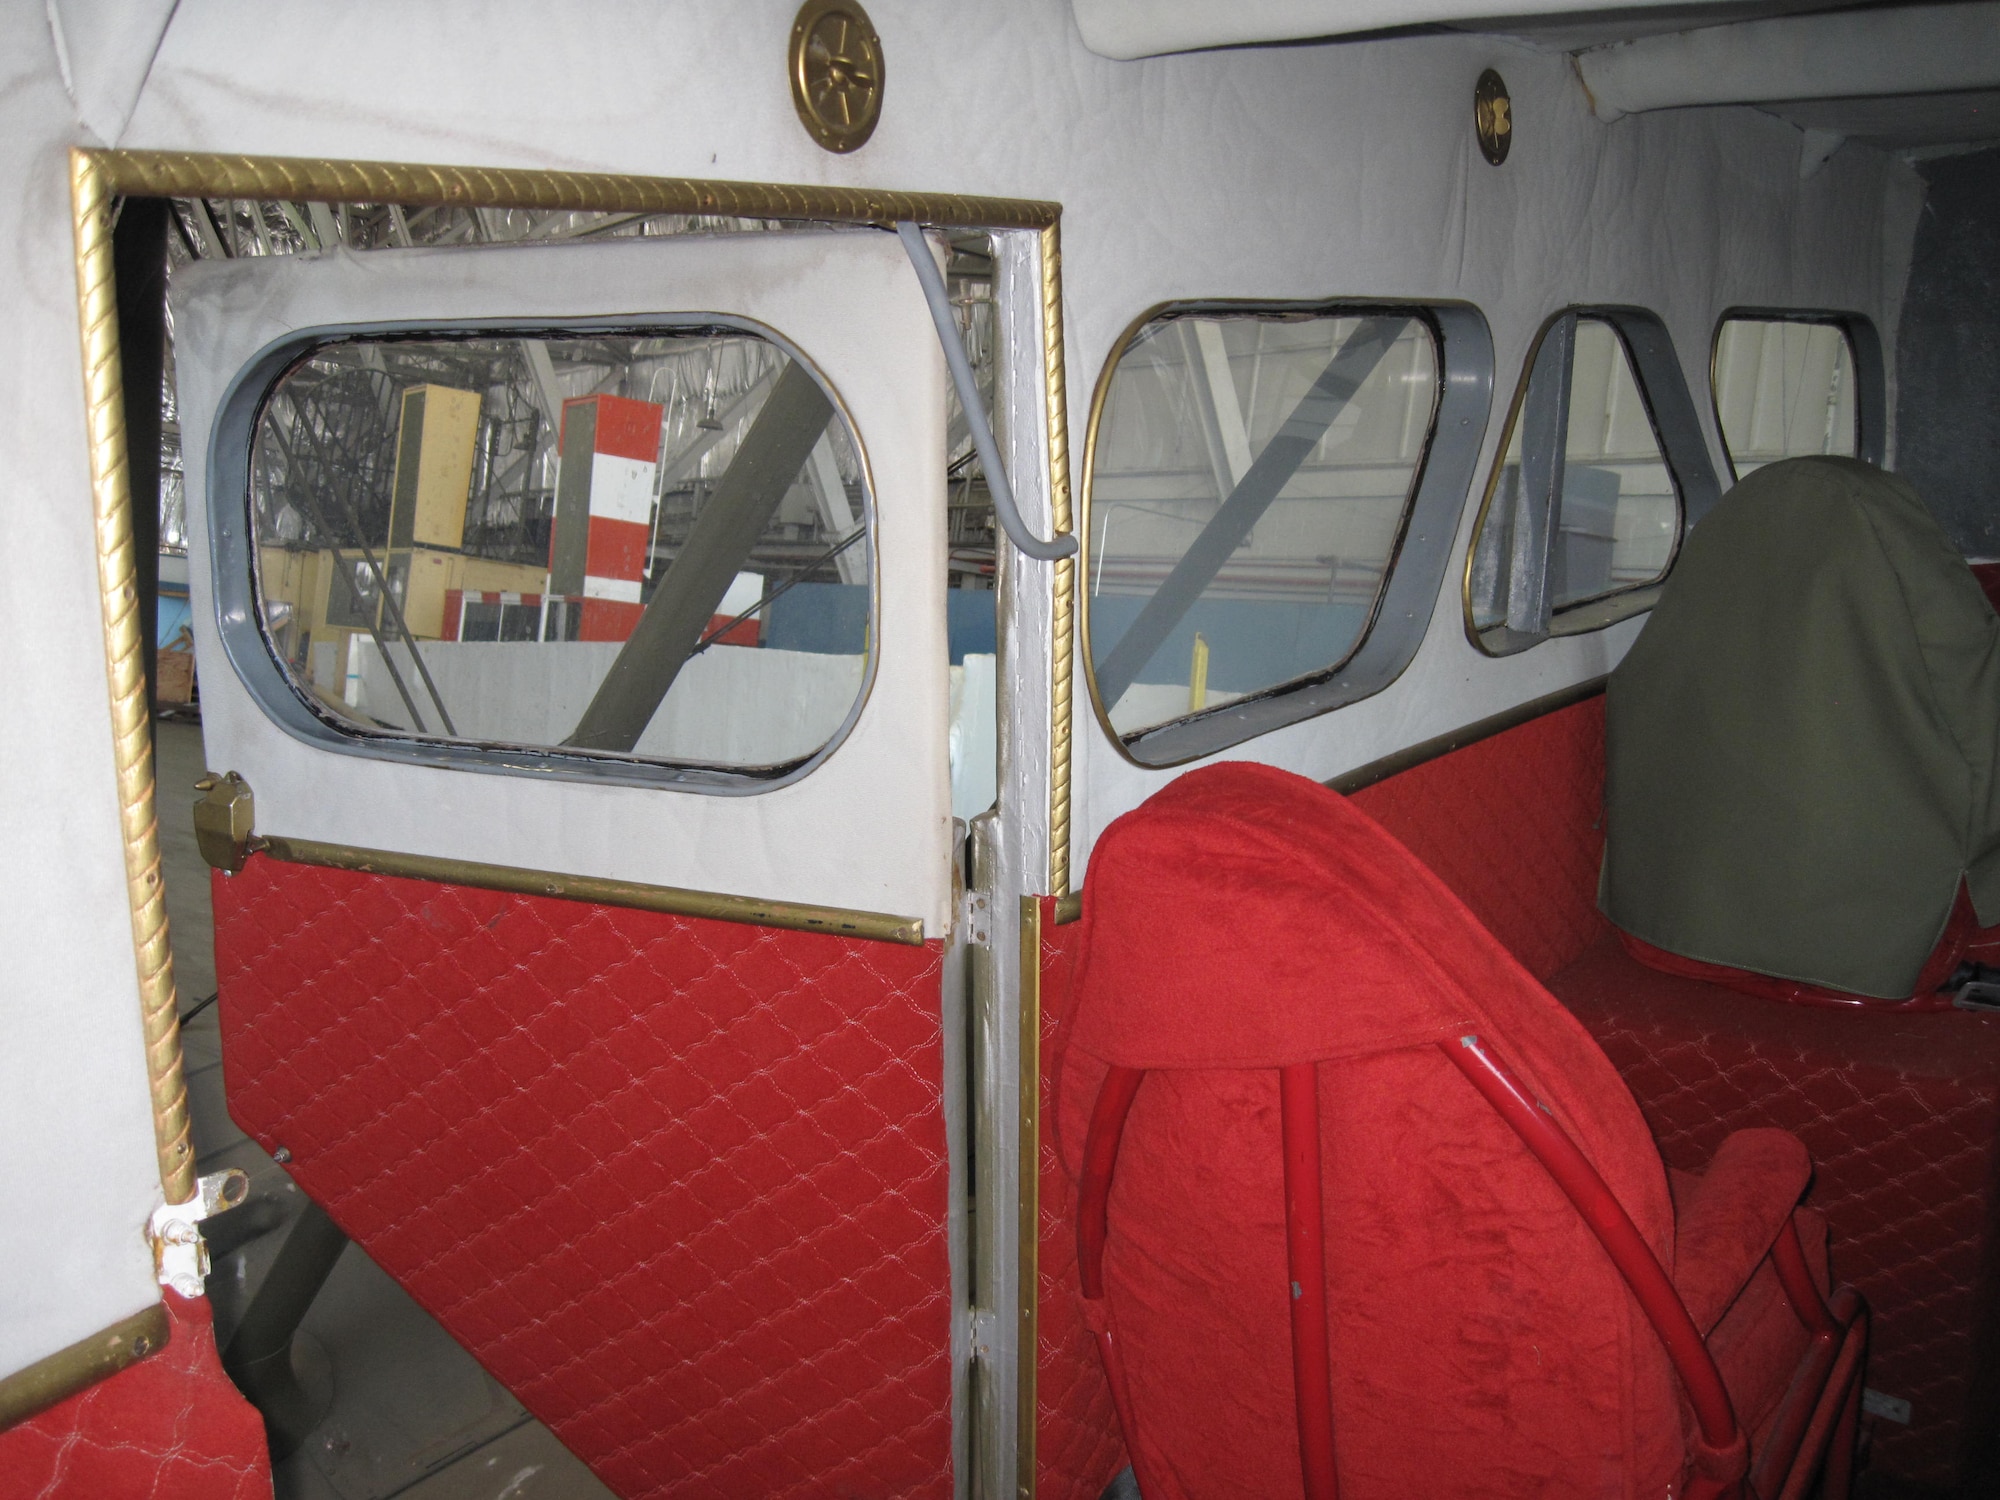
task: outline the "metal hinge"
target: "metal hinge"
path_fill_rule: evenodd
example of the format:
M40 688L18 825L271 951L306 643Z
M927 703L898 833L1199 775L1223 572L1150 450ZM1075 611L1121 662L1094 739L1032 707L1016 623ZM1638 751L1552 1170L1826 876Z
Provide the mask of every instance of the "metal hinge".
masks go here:
M153 1212L147 1228L158 1282L186 1298L201 1297L210 1266L208 1251L198 1226L203 1220L240 1205L248 1195L249 1181L245 1172L234 1168L199 1178L195 1197L182 1204L163 1204Z
M970 1310L968 1317L969 1329L968 1345L970 1358L977 1362L990 1364L995 1352L1000 1319L991 1311L975 1308Z
M966 890L960 896L957 926L959 941L972 946L989 946L991 941L990 899L984 891Z
M206 794L194 804L193 817L198 848L206 864L229 875L240 872L256 846L254 835L254 799L250 787L237 772L205 774L196 784L196 790Z

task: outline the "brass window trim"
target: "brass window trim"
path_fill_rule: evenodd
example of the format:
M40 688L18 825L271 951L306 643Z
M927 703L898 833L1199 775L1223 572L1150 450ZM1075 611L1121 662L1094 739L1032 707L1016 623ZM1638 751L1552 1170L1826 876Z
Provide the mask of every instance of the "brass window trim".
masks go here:
M140 629L111 231L114 200L120 196L237 198L591 211L711 214L890 226L901 219L950 226L1036 231L1039 236L1042 326L1051 516L1057 534L1072 529L1060 276L1060 204L1045 201L630 175L174 152L73 148L70 171L88 452L120 821L160 1177L167 1202L186 1202L196 1190L159 849L156 792ZM1051 700L1049 885L1056 896L1068 892L1074 560L1055 564Z
M0 1432L30 1419L89 1386L120 1371L167 1346L172 1328L163 1303L155 1303L0 1380Z
M1606 676L1593 676L1394 752L1327 780L1324 784L1341 795L1350 795L1400 774L1606 692L1608 680Z
M1087 585L1092 557L1092 504L1101 425L1119 364L1148 326L1167 316L1254 316L1260 313L1298 313L1331 317L1400 313L1425 323L1436 358L1436 394L1422 450L1414 469L1381 586L1361 630L1340 662L1251 694L1238 705L1283 704L1277 716L1155 760L1137 754L1132 742L1188 723L1223 724L1232 704L1203 710L1176 721L1122 735L1115 729L1097 682L1092 655L1089 595L1071 603L1082 631L1081 649L1091 716L1115 753L1128 764L1150 773L1200 761L1233 746L1330 713L1390 688L1413 662L1449 573L1451 548L1468 489L1476 477L1480 443L1488 421L1494 368L1490 332L1478 307L1457 298L1403 299L1339 295L1326 297L1180 297L1152 304L1130 321L1110 347L1098 371L1084 430L1078 554L1062 566L1080 568ZM1407 565L1406 580L1428 577L1422 621L1381 679L1349 691L1343 675L1387 642L1376 634ZM1412 547L1412 532L1426 519L1436 528L1436 542ZM1071 891L1066 877L1050 893L1064 899Z
M758 900L749 897L398 852L274 835L253 838L250 850L282 862L679 915L918 946L925 944L923 919L791 902Z
M1016 1215L1017 1252L1016 1475L1016 1495L1031 1500L1035 1493L1039 1417L1037 1405L1039 1353L1039 1277L1041 1126L1041 964L1043 897L1030 895L1019 898L1019 949L1018 1042L1020 1059L1017 1128L1018 1175Z

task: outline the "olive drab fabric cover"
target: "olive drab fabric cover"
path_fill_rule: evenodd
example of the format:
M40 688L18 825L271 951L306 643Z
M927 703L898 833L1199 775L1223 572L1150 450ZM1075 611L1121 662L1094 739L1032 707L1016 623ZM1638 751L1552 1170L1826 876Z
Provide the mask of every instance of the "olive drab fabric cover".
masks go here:
M1612 922L1650 945L1693 959L1879 998L1908 998L1950 915L1962 879L1981 924L2000 922L2000 623L1974 577L1907 482L1854 459L1810 456L1769 465L1744 478L1689 535L1648 624L1609 682L1607 714L1606 853L1599 901Z

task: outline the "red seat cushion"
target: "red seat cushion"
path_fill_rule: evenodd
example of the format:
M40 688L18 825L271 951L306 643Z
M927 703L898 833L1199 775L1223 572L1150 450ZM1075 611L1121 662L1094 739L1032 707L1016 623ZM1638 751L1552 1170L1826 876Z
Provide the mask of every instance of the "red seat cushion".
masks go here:
M2000 1425L1994 1421L2000 1381L2000 1326L1991 1289L2000 1229L2000 1015L1878 1013L1747 1002L1736 992L1640 965L1608 932L1549 987L1589 1029L1635 1092L1669 1166L1699 1168L1733 1130L1775 1126L1796 1133L1813 1156L1815 1177L1809 1200L1831 1229L1833 1267L1867 1299L1872 1311L1868 1385L1910 1403L1910 1421L1877 1423L1870 1469L1906 1481L1941 1486L1990 1483L2000 1472Z

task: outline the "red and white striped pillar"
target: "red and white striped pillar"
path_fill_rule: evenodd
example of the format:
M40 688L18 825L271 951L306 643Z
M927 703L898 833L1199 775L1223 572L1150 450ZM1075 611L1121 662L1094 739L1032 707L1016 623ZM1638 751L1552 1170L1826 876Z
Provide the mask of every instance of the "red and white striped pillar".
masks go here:
M565 400L562 410L556 512L550 547L550 594L583 600L578 639L622 641L628 637L641 615L641 587L650 537L664 407L653 403L607 394Z

